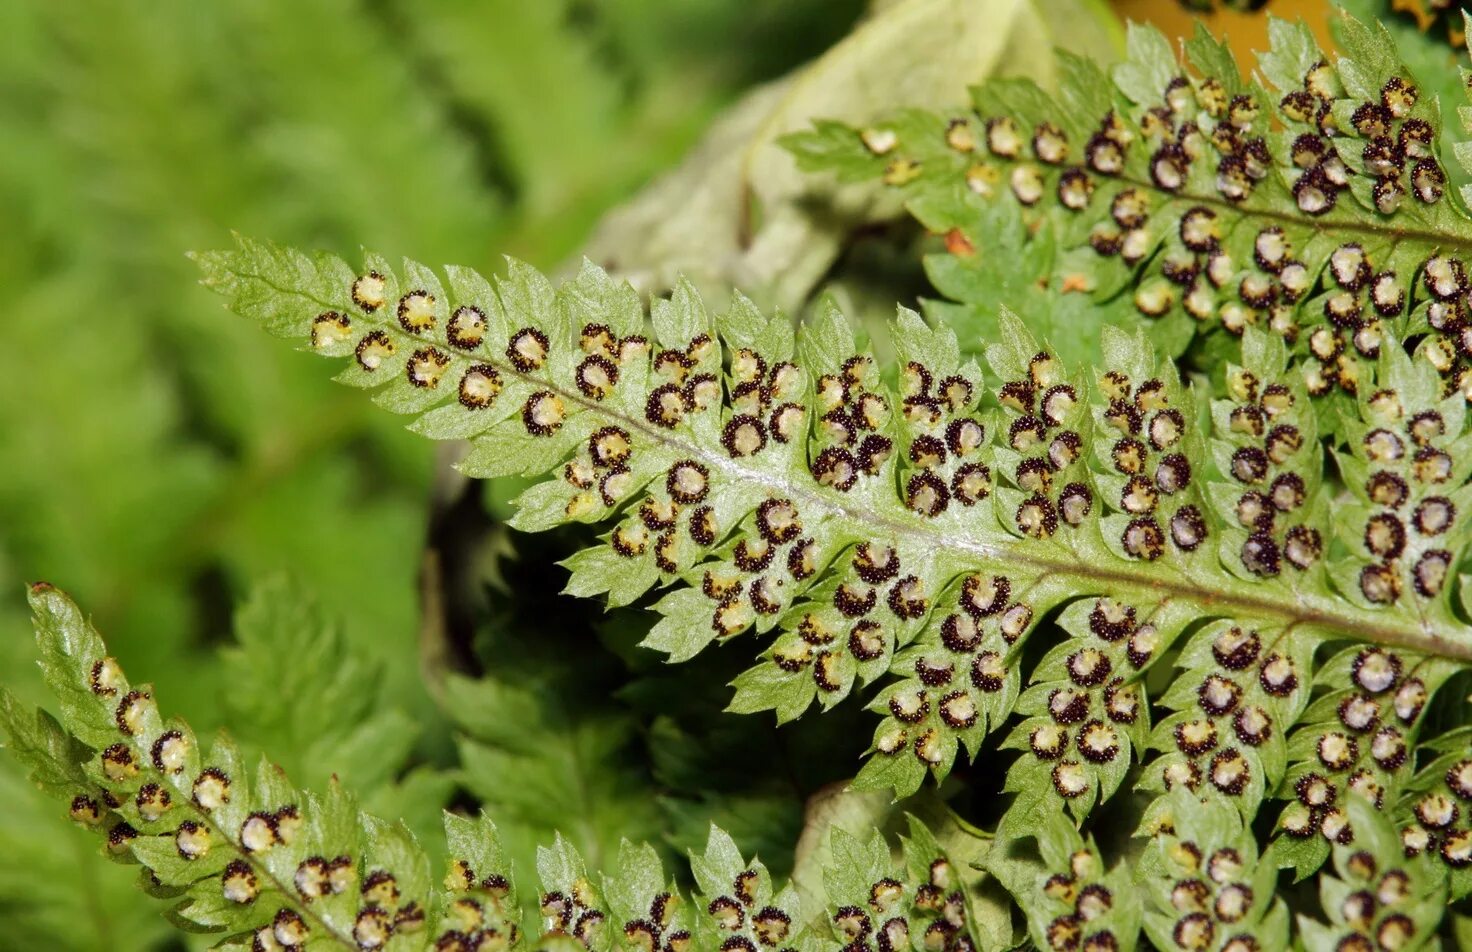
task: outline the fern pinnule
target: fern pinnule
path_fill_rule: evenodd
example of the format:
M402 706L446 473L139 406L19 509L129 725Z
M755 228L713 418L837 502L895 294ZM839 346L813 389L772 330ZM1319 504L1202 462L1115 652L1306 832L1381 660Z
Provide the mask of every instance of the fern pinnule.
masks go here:
M1260 861L1257 841L1239 812L1219 800L1200 804L1182 789L1165 798L1168 806L1137 867L1152 909L1145 915L1144 931L1157 948L1214 948L1229 952L1288 947L1290 919L1287 904L1276 893L1277 867Z
M972 913L966 871L942 849L930 829L910 815L906 837L902 835L901 874L896 878L895 863L881 833L857 836L837 827L831 834L832 861L823 869L823 884L832 909L829 917L835 937L847 949L872 940L880 947L899 949L921 947L961 952L994 947L1006 937L989 934Z
M1143 896L1126 864L1107 867L1093 838L1086 838L1064 817L1056 814L1034 830L1043 867L1018 876L1002 866L993 865L991 870L1004 879L1026 915L1029 933L1038 948L1133 949L1144 920Z
M1421 766L1416 775L1402 786L1401 802L1394 811L1402 846L1407 855L1427 854L1443 863L1449 876L1449 893L1457 899L1472 893L1472 820L1465 807L1472 789L1472 760L1468 756L1469 729L1459 728L1425 740L1421 750L1435 756Z
M1340 842L1333 847L1334 873L1320 878L1320 899L1328 924L1300 914L1297 922L1299 939L1309 948L1393 948L1410 950L1440 947L1435 926L1445 911L1448 896L1446 876L1429 855L1404 851L1391 822L1369 799L1356 795L1345 802L1346 822L1358 832L1352 845Z

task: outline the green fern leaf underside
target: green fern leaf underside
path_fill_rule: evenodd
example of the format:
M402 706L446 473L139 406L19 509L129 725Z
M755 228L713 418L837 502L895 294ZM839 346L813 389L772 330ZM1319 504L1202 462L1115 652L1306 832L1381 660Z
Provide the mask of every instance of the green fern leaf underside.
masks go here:
M903 311L893 329L896 380L858 345L847 322L831 309L800 331L741 302L713 317L687 286L645 312L634 292L592 266L558 288L516 261L496 285L452 267L445 282L412 261L398 274L376 257L356 272L342 262L243 241L237 251L201 255L207 281L267 329L349 362L339 379L368 389L426 436L470 440L462 468L473 476L549 475L522 495L515 524L530 531L576 520L606 527L602 542L571 557L569 591L624 605L660 588L647 645L680 660L743 634L760 642L760 662L736 680L732 709L792 718L880 681L870 705L882 718L857 785L914 791L927 774L944 779L963 745L973 757L987 749L986 735L1020 714L1004 744L1024 751L1009 772L1007 829L1048 805L1080 817L1119 788L1132 762L1145 764L1139 786L1162 794L1183 785L1251 817L1268 796L1284 797L1281 843L1308 831L1342 839L1347 816L1332 798L1351 789L1395 806L1409 830L1414 801L1401 802L1413 761L1385 749L1412 750L1428 699L1472 654L1472 636L1453 597L1468 508L1466 407L1427 364L1387 346L1327 451L1282 341L1251 328L1221 399L1201 402L1141 335L1104 334L1105 370L1073 371L1009 317L986 352L994 390L949 334ZM1184 634L1179 679L1152 704L1144 674ZM1053 612L1064 636L1030 672L1020 670L1023 644ZM1306 876L1328 857L1323 851L1274 854ZM1453 862L1470 834L1435 837ZM1342 649L1315 673L1315 651L1329 642ZM1325 484L1325 451L1333 456L1343 487ZM1169 813L1162 795L1146 823Z
M153 896L173 902L169 917L183 929L223 934L219 948L254 952L308 947L364 950L466 952L520 948L690 952L767 948L833 952L857 931L886 934L897 949L922 936L953 952L996 945L971 919L962 874L927 828L912 818L897 858L877 831L863 841L836 828L831 832L833 855L852 862L829 872L827 893L805 906L792 885L774 881L760 860L744 858L730 837L713 826L703 853L689 856L695 890L677 888L650 846L624 842L604 870L588 868L578 850L560 836L537 851L536 870L514 869L491 819L445 815L449 857L444 878L436 882L428 858L405 827L359 811L352 796L334 781L325 794L294 788L280 768L267 762L250 772L232 743L223 737L204 749L186 724L163 718L149 685L132 685L74 602L44 582L30 589L44 676L61 704L61 720L26 709L0 690L0 735L43 791L70 806L71 818L103 839L110 857L144 867L143 887ZM522 908L516 889L541 887Z
M590 870L577 850L560 836L536 855L537 898L523 914L516 885L528 871L512 869L491 819L446 815L447 872L436 887L426 857L406 829L358 811L351 795L334 782L325 795L295 789L280 769L265 761L252 777L231 742L221 737L205 752L186 723L163 718L149 686L131 684L75 603L42 582L30 588L44 677L61 704L61 721L26 709L0 690L0 727L13 754L45 793L69 805L73 821L103 838L113 859L142 865L144 890L174 904L170 916L183 929L223 934L218 948L255 952L303 947L446 952L521 948L637 952L754 952L759 949L823 952L878 946L965 952L1015 947L1009 929L995 935L974 916L975 879L913 815L897 855L877 830L862 836L831 826L816 899L774 881L759 859L746 860L730 837L712 826L703 854L690 854L693 892L672 885L652 847L624 842L611 869ZM1134 949L1142 931L1158 947L1278 948L1287 946L1287 905L1274 894L1275 865L1259 861L1257 844L1238 810L1222 799L1203 802L1180 787L1170 793L1139 862L1107 869L1097 847L1060 811L1032 824L1043 865L980 853L982 864L1015 894L1039 947ZM1446 876L1430 854L1408 855L1388 818L1357 793L1344 803L1357 837L1334 846L1335 874L1321 880L1328 925L1301 916L1298 933L1309 948L1338 948L1355 937L1397 948L1418 949L1431 940L1446 899ZM1455 763L1444 776L1456 797L1465 779ZM1450 735L1434 746L1454 753L1464 738Z
M928 257L930 279L946 298L934 310L961 326L990 332L998 302L1016 308L1033 328L1047 328L1076 353L1091 354L1104 324L1127 321L1142 327L1165 353L1176 355L1195 337L1226 342L1260 326L1289 344L1296 376L1321 406L1321 418L1329 428L1371 378L1379 351L1393 341L1417 340L1417 355L1435 366L1446 388L1472 399L1472 337L1468 337L1472 222L1448 178L1447 165L1467 164L1469 145L1443 155L1442 121L1467 130L1472 107L1439 101L1398 59L1386 30L1345 17L1338 24L1343 50L1337 57L1321 51L1305 25L1272 20L1270 51L1259 55L1259 72L1244 76L1227 47L1200 28L1178 61L1169 41L1152 27L1131 27L1127 59L1108 73L1087 60L1061 53L1064 76L1056 97L1023 80L993 80L974 90L973 112L944 116L915 109L861 129L830 121L785 140L802 167L852 180L881 180L907 195L911 211L928 229L946 236L947 253Z
M1035 837L1042 865L994 850L979 861L1014 894L1039 947L1216 947L1339 946L1349 938L1409 949L1432 943L1445 902L1472 893L1472 764L1465 730L1431 736L1459 701L1472 648L1463 576L1468 506L1472 224L1448 191L1438 113L1377 30L1345 20L1342 57L1330 64L1303 28L1275 23L1259 77L1243 78L1224 45L1198 34L1178 67L1164 38L1138 29L1113 77L1070 57L1056 98L1012 80L979 89L976 116L910 114L860 131L832 123L790 141L805 163L910 190L912 211L948 245L928 266L967 342L903 309L890 331L895 365L882 366L831 306L800 329L741 300L713 315L687 284L646 309L635 292L591 265L559 286L514 260L502 280L368 257L362 268L250 241L199 258L206 279L241 315L346 367L338 376L433 439L468 441L461 467L472 477L532 476L513 523L527 532L579 521L601 529L600 541L567 559L569 593L651 606L660 616L644 643L678 662L725 641L750 641L758 663L736 679L732 710L793 718L861 692L880 720L855 786L908 793L970 758L1013 747L998 845ZM347 793L302 794L267 764L252 785L228 742L202 756L186 726L160 721L147 688L131 688L65 596L35 588L44 669L63 705L60 723L0 703L0 725L36 778L122 854L143 862L181 920L266 948L312 937L354 948L460 948L542 935L541 947L634 948L828 948L880 933L950 951L1008 944L979 931L932 835L913 824L902 873L891 873L886 843L833 834L824 908L807 910L718 832L692 866L699 898L672 908L655 851L626 844L611 875L594 874L563 839L538 854L539 914L525 922L490 821L447 820L453 861L442 891L430 889L427 862L405 831L360 814ZM1077 825L1128 781L1146 795L1138 859L1110 870ZM1274 876L1317 876L1325 922L1290 916ZM1209 388L1182 380L1172 360L1194 341L1213 366ZM1268 803L1273 835L1259 844L1252 826Z

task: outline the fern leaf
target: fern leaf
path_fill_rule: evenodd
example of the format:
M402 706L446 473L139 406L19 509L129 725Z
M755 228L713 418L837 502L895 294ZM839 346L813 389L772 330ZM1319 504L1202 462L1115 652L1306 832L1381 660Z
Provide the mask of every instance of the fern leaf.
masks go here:
M109 853L141 863L150 872L144 884L156 895L177 900L171 916L184 928L240 934L267 948L304 944L308 939L349 948L381 947L392 930L422 927L428 912L423 882L400 902L377 904L370 885L387 860L401 858L407 834L387 824L361 826L351 796L335 785L323 796L295 791L278 767L266 763L251 776L230 741L220 739L206 752L185 723L163 718L148 686L130 684L95 632L68 598L47 584L37 584L30 592L46 681L63 706L61 725L42 714L28 730L25 717L6 696L3 724L11 746L48 792L69 800L72 819L105 834ZM408 887L415 885L412 867L391 870Z
M1341 408L1368 381L1383 343L1424 334L1417 358L1432 363L1447 388L1472 395L1472 381L1460 336L1468 319L1466 263L1472 252L1472 223L1449 185L1437 101L1398 59L1386 30L1345 17L1337 23L1344 54L1331 62L1304 25L1271 22L1272 49L1260 56L1261 78L1242 74L1226 47L1202 30L1185 44L1179 62L1164 37L1149 27L1131 27L1126 58L1111 74L1064 53L1061 94L1049 97L1027 81L995 80L976 89L973 114L949 116L911 110L862 130L830 122L787 140L802 167L855 179L880 179L909 196L912 213L946 240L947 252L926 262L936 287L957 303L938 310L962 327L991 336L998 273L1010 273L1007 285L1033 284L1047 292L1019 293L1014 303L1033 327L1057 327L1056 307L1063 308L1073 346L1087 352L1105 325L1130 316L1166 354L1177 354L1195 336L1224 343L1257 325L1290 344L1297 382ZM1024 239L996 246L997 226ZM1321 418L1332 428L1339 412L1325 409Z
M1219 801L1200 804L1182 789L1169 796L1169 822L1152 838L1139 866L1153 908L1145 917L1145 932L1157 948L1213 948L1233 950L1288 948L1289 924L1288 905L1276 895L1277 868L1259 861L1256 839L1238 811Z
M1447 162L1448 171L1466 205L1466 190L1472 170L1466 168L1465 149L1459 152L1456 145L1468 136L1461 108L1465 98L1465 83L1457 66L1465 48L1464 11L1453 9L1449 0L1443 0L1442 23L1439 28L1430 21L1399 9L1397 5L1379 0L1347 0L1340 5L1351 17L1367 22L1379 19L1393 39L1397 53L1419 79L1427 83L1427 92L1438 95L1445 120L1442 132L1442 154L1456 157L1458 162ZM1343 21L1338 16L1330 20L1330 28L1337 29Z
M285 950L299 947L467 952L518 947L591 949L599 952L771 948L829 952L860 935L925 937L929 947L960 952L980 947L959 871L925 826L912 819L900 862L879 835L863 844L834 829L828 908L805 909L793 885L776 881L758 859L744 857L730 836L712 826L703 854L689 856L696 889L686 894L668 877L654 849L625 841L604 871L588 867L578 850L560 835L536 852L535 877L541 891L518 895L519 871L492 819L446 815L447 873L437 886L429 859L406 828L357 810L352 796L334 781L323 795L295 789L279 767L265 761L252 773L224 738L204 752L186 723L162 718L150 688L131 684L74 602L43 582L30 589L46 681L62 706L61 720L28 709L0 690L0 728L12 753L51 800L69 804L72 820L102 836L113 859L142 865L144 890L173 902L170 918L182 930L223 934L222 949Z
M1190 619L1224 618L1268 647L1234 670L1221 658L1199 703L1215 717L1235 716L1251 676L1279 701L1263 716L1295 717L1304 701L1291 688L1312 681L1312 638L1347 638L1462 664L1472 653L1472 639L1450 606L1448 578L1465 530L1461 497L1441 495L1471 466L1460 397L1444 398L1434 370L1386 347L1344 426L1355 441L1340 461L1355 500L1333 520L1352 552L1330 573L1321 560L1336 531L1307 494L1325 467L1298 384L1279 382L1279 345L1254 339L1205 438L1193 394L1141 336L1104 335L1107 372L1073 373L1009 317L985 357L1003 386L984 394L979 367L963 360L954 336L903 312L893 330L901 377L894 387L832 309L795 336L786 320L766 318L744 303L713 319L686 287L643 316L634 292L591 267L558 289L520 263L495 288L469 272L451 269L449 293L430 270L409 262L402 278L372 256L363 271L242 240L239 250L202 256L207 281L232 298L237 311L329 355L354 358L339 379L376 390L377 403L419 416L412 427L429 436L472 439L463 467L474 476L552 473L522 496L516 524L533 530L572 520L607 526L605 541L572 557L569 591L625 604L663 587L648 644L679 660L752 629L764 638L761 662L736 680L735 711L774 710L783 721L890 674L873 703L884 716L858 784L912 792L927 774L944 779L963 745L974 755L1015 703L1049 729L1027 740L1044 767L1024 765L1014 785L1083 813L1120 783L1122 766L1147 748L1143 673ZM1241 750L1242 742L1214 749L1195 785L1235 800L1249 816L1276 776ZM1021 647L1046 612L1082 597L1061 619L1078 643L1048 656L1022 692ZM1370 509L1386 486L1400 492L1388 513Z

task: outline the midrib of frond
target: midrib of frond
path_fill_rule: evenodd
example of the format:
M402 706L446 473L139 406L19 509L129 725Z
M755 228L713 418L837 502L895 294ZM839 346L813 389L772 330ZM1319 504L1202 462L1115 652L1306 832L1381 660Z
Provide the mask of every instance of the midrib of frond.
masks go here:
M477 356L502 373L546 390L614 424L743 482L759 484L806 507L846 520L860 537L908 539L925 551L946 551L973 562L978 569L1001 570L1022 564L1041 573L1087 582L1074 587L1079 595L1127 589L1156 591L1162 599L1182 599L1201 606L1203 617L1237 617L1280 621L1286 626L1307 626L1342 634L1366 641L1472 663L1472 643L1449 639L1428 622L1416 627L1391 624L1371 612L1358 610L1335 599L1312 599L1298 592L1298 602L1285 602L1290 593L1274 593L1278 597L1256 596L1245 590L1250 582L1231 588L1201 584L1184 576L1166 578L1133 570L1127 563L1106 567L1033 554L1027 541L994 542L940 531L919 519L876 512L787 477L747 465L592 400L549 379L521 372L500 358Z

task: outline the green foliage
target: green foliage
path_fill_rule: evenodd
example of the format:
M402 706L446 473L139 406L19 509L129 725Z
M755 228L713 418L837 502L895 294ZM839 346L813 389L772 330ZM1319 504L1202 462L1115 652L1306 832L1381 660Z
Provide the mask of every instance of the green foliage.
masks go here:
M278 766L265 761L252 773L234 744L221 736L205 751L186 723L164 719L148 686L132 686L93 628L66 596L43 582L30 589L43 671L63 710L60 722L0 691L0 727L13 754L45 794L69 804L72 819L104 841L113 860L142 866L145 889L171 904L170 917L184 929L223 935L222 947L241 950L307 947L404 950L568 947L602 950L752 948L831 950L860 934L925 935L937 949L976 949L966 904L945 851L916 820L898 865L878 834L863 847L836 830L833 857L845 865L827 871L836 905L806 912L793 886L775 883L760 860L744 858L729 835L712 826L703 854L689 857L696 889L687 894L667 878L655 850L624 841L600 873L562 836L536 851L535 874L540 889L523 914L516 885L519 873L492 820L445 814L449 872L436 886L428 858L407 828L359 811L352 795L333 778L324 794L295 788Z
M929 229L945 236L946 251L926 258L930 278L947 300L931 308L971 340L994 338L999 303L1015 308L1030 326L1084 360L1097 354L1102 327L1123 322L1141 327L1164 354L1175 356L1194 344L1190 359L1219 381L1221 353L1233 353L1246 327L1259 326L1290 344L1294 374L1317 400L1322 426L1332 429L1367 382L1384 343L1412 339L1449 387L1472 393L1460 331L1468 320L1466 262L1472 227L1447 167L1466 166L1455 105L1465 94L1447 87L1449 71L1421 54L1413 70L1400 63L1387 30L1342 16L1334 24L1343 52L1336 57L1319 50L1306 26L1271 20L1272 49L1260 56L1258 73L1244 75L1226 46L1201 29L1183 43L1179 61L1170 41L1149 27L1131 27L1126 60L1108 71L1085 59L1061 53L1062 93L1053 97L1026 80L995 79L976 87L972 112L911 110L861 127L828 121L786 140L802 167L851 180L880 180L907 198L911 212ZM1004 235L1000 254L990 236Z
M375 425L371 411L335 393L304 359L262 341L249 329L215 319L182 251L223 241L230 225L295 241L474 250L488 268L490 248L509 247L548 263L572 251L607 209L679 156L713 115L745 87L788 71L845 33L860 3L669 2L441 4L315 0L283 6L254 0L136 5L90 0L66 4L21 0L1 5L0 112L0 277L12 291L7 346L18 358L0 386L0 616L9 635L22 615L24 579L65 579L104 624L119 658L149 675L200 728L225 720L226 674L213 647L230 634L230 610L258 578L285 571L342 621L346 649L357 664L385 664L380 700L423 728L414 760L446 765L455 757L448 729L417 677L415 585L431 462L410 438ZM168 930L135 900L126 870L70 861L77 836L6 758L0 756L0 777L11 806L0 815L0 899L8 948L159 949ZM433 831L441 792L395 787L399 807L360 786L370 807ZM23 638L2 637L0 663L6 686L35 701L41 690ZM498 63L521 85L485 87ZM473 54L439 46L444 35L469 38ZM759 61L730 37L747 36L762 50ZM239 743L256 746L244 724L231 722ZM412 778L445 787L446 771ZM287 762L303 752L270 742ZM93 922L92 933L56 927Z
M609 526L603 541L571 557L569 591L626 605L662 586L647 644L681 661L750 630L765 637L760 663L736 679L733 711L774 710L780 722L884 680L870 706L884 716L857 785L913 792L927 773L944 780L963 745L973 758L1014 708L1020 715L1008 788L1018 793L1001 826L1017 837L1040 809L1086 817L1154 747L1139 783L1163 795L1146 817L1161 822L1170 789L1187 788L1250 819L1267 796L1285 797L1284 837L1352 838L1338 801L1353 790L1396 803L1426 700L1471 651L1448 580L1466 532L1464 401L1444 394L1432 364L1385 347L1333 452L1351 498L1330 517L1316 490L1326 468L1311 406L1278 338L1249 328L1241 364L1224 367L1226 398L1202 407L1143 337L1105 331L1105 371L1073 372L1010 316L985 356L1001 387L988 391L952 336L902 312L892 331L901 366L896 386L833 310L798 332L741 301L713 317L688 287L654 303L647 321L634 293L591 266L559 288L517 263L495 288L465 269L448 269L448 283L411 261L400 276L372 255L362 269L242 240L238 250L201 256L206 277L241 314L329 355L352 356L339 380L374 390L377 403L418 417L411 427L430 437L471 440L462 468L473 476L554 474L523 493L512 524L529 531L572 521ZM1176 658L1185 673L1159 701L1179 713L1150 733L1150 671L1187 626L1212 618ZM1046 612L1063 602L1060 639L1029 669L1024 647ZM1316 667L1316 646L1345 637L1363 643ZM1279 860L1309 873L1325 858L1284 849ZM1314 794L1299 780L1314 771L1328 790Z
M1363 0L1342 0L1342 5L1356 15L1366 19L1379 16L1396 37L1398 46L1422 48L1430 55L1432 47L1439 48L1445 54L1467 46L1466 10L1449 0L1392 0L1368 4Z
M11 812L0 838L7 860L0 872L0 888L8 899L0 907L5 917L7 942L18 948L61 948L79 950L101 948L123 936L140 946L161 941L171 930L150 904L141 900L134 877L124 870L97 861L94 835L58 822L59 805L53 795L41 793L15 759L7 758L7 769L0 773L0 791ZM31 709L17 709L17 703L9 694L0 696L0 715L8 726L7 746L19 751L31 746L40 751L57 736L50 731L52 723Z
M418 729L408 712L392 703L384 689L382 668L350 650L340 625L327 622L315 602L298 586L279 576L259 584L237 614L234 629L236 644L222 649L223 676L230 689L222 698L225 720L234 735L256 754L281 751L275 762L302 786L321 788L334 778L363 797L368 810L403 820L421 836L433 835L439 825L439 808L449 796L451 780L425 766L406 774Z
M1464 927L1472 849L1465 701L1472 653L1465 569L1472 473L1469 225L1431 85L1397 60L1391 33L1346 17L1335 23L1344 55L1328 58L1302 26L1273 23L1273 46L1250 76L1203 30L1176 53L1159 33L1132 28L1126 58L1109 72L1070 52L1032 63L1034 4L987 3L997 21L958 27L924 64L911 57L953 9L948 0L900 0L790 83L753 94L692 160L599 234L613 274L588 262L558 282L511 258L500 277L367 255L362 267L254 241L197 256L205 282L252 322L342 366L337 378L451 447L462 474L520 490L507 524L548 544L463 525L440 485L424 568L421 657L432 691L459 733L459 772L418 767L415 721L369 663L293 588L275 582L243 610L220 676L240 689L220 707L250 756L223 739L203 758L188 727L159 717L150 687L131 689L70 600L44 584L32 588L45 676L62 706L59 721L0 694L0 726L42 793L69 801L185 928L213 931L232 949L288 946L692 950L1093 949L1434 948ZM540 154L601 122L609 101L591 45L558 45L556 15L506 8L533 44L478 63L482 23L445 3L425 21L390 3L395 31L432 51L434 81L531 144L482 176L578 178L578 158ZM807 299L844 248L844 222L880 221L896 197L946 245L926 266L945 302L878 327ZM541 42L585 97L553 97L542 123L514 90ZM835 171L851 188L817 192L765 146L830 105L840 118L785 139L804 169ZM432 885L433 817L455 783L487 813L445 818L450 874ZM864 712L879 719L851 789L837 794L831 765ZM953 113L946 83L973 66L993 76L1015 58L1034 79L989 78L968 114ZM722 287L738 276L807 313L796 323ZM552 550L585 608L542 594ZM776 717L715 720L712 681L732 685L727 711ZM258 747L283 749L287 767L243 768ZM557 215L557 191L526 188L526 206ZM543 577L507 583L512 548ZM812 793L786 885L797 800ZM669 275L687 257L714 296ZM919 108L870 122L913 89ZM715 816L771 861L748 860ZM723 237L691 241L708 213ZM672 663L653 672L633 642Z
M495 638L489 648L495 664L479 680L453 675L445 685L445 705L462 733L459 750L464 786L507 827L503 840L512 856L524 864L534 857L537 846L560 831L576 840L595 866L612 867L622 839L657 840L664 828L658 803L649 796L650 785L643 759L636 751L638 723L632 711L605 696L613 686L581 668L591 652L554 645L541 650L532 638Z

